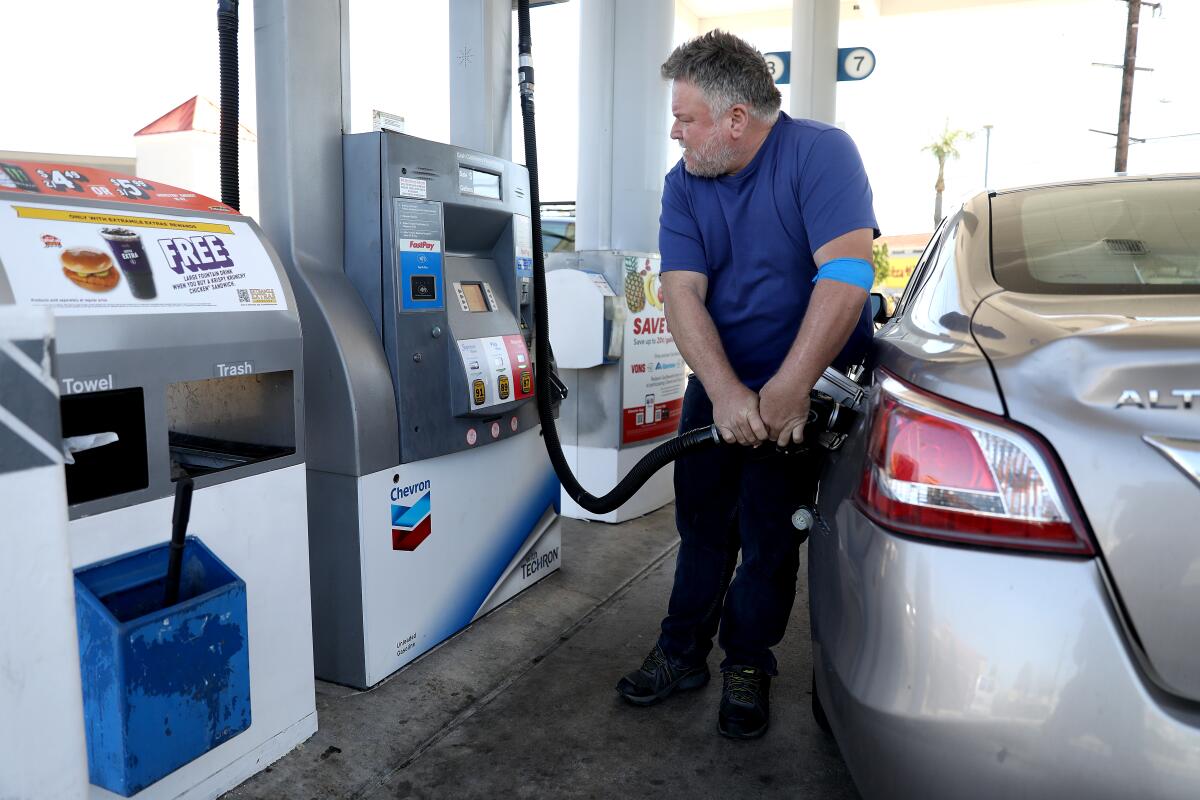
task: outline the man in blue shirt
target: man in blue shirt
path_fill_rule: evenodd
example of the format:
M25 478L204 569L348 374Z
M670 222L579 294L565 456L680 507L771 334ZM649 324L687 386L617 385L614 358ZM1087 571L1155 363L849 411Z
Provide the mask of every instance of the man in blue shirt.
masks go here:
M666 175L660 221L662 278L669 328L694 374L685 395L681 427L686 430L714 423L728 446L682 457L675 467L677 522L681 538L673 590L658 642L641 667L622 678L616 689L633 704L650 705L677 690L702 687L710 679L706 659L719 627L724 684L717 728L734 739L762 736L769 724L769 685L778 668L770 649L781 641L794 600L800 545L804 538L789 523L794 509L813 500L820 463L812 454L789 456L776 448L802 441L812 386L830 363L845 367L863 357L872 333L867 301L874 274L869 258L877 229L870 186L858 152L847 133L823 123L790 118L780 111L780 96L761 53L737 37L716 30L679 46L662 67L662 77L672 81L673 138L683 147L683 159Z

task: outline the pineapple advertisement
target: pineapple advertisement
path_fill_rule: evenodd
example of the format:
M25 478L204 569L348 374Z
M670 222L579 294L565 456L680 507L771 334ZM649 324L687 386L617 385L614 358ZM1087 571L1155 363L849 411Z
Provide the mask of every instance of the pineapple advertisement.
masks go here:
M660 258L626 255L623 259L623 287L627 313L624 332L622 444L634 444L676 433L678 428L685 385L685 366L667 325L660 275Z

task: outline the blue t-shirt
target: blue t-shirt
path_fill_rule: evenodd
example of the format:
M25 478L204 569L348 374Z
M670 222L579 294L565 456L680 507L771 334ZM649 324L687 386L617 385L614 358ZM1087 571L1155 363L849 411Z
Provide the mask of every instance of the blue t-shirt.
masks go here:
M812 293L817 269L812 254L833 239L862 227L878 232L867 175L853 141L843 130L815 121L792 119L782 112L751 162L736 174L706 179L686 173L682 159L665 177L659 237L662 271L687 270L707 274L708 284L706 304L735 373L748 387L758 390L776 373L795 339ZM834 364L845 367L863 356L873 334L868 301L847 345Z

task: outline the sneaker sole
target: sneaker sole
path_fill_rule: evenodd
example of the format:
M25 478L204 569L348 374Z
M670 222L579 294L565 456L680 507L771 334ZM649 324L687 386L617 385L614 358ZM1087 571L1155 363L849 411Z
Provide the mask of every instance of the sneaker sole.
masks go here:
M767 731L769 727L769 722L765 724L760 728L753 732L742 734L737 734L727 731L718 720L718 731L723 737L735 740L751 740L761 738Z
M686 677L674 684L669 685L655 694L643 697L631 696L618 691L622 698L633 705L642 707L656 704L676 691L684 691L698 689L706 685L710 679L710 673L706 670L703 672L694 674Z

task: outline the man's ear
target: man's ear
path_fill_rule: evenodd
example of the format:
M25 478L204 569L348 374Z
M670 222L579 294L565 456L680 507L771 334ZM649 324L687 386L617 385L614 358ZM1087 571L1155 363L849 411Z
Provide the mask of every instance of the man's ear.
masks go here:
M741 137L745 133L750 121L750 115L745 105L741 104L736 104L730 108L729 114L730 116L729 128L732 138L737 139Z

